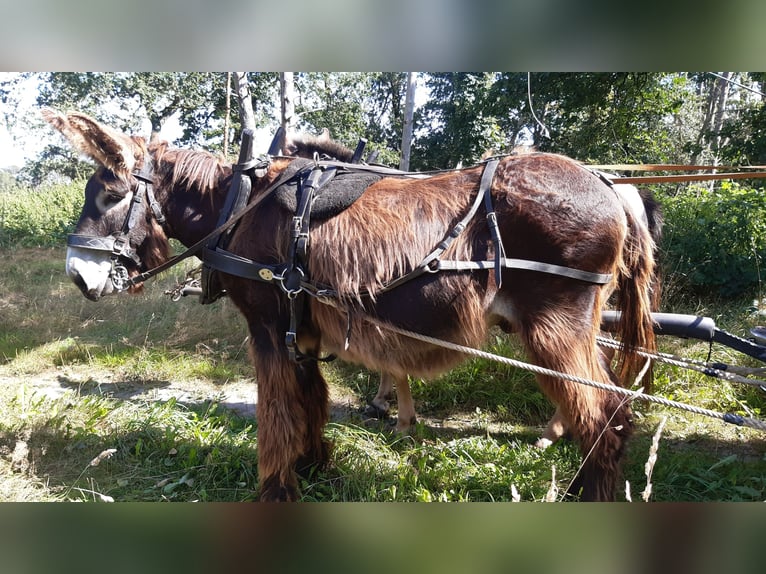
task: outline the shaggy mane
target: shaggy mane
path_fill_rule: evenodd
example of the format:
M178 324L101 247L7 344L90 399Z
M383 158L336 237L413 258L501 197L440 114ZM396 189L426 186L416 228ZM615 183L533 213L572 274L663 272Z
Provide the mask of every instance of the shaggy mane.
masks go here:
M156 144L152 144L149 149L154 158L157 171L164 184L174 188L182 188L199 191L202 195L208 195L217 191L222 180L231 174L231 166L221 158L205 151L170 148L167 142L163 141Z
M321 136L317 136L306 134L296 134L286 138L283 147L283 153L288 156L312 159L316 153L320 157L324 155L345 162L350 162L353 156L354 152L340 143L329 138L329 133L326 129Z

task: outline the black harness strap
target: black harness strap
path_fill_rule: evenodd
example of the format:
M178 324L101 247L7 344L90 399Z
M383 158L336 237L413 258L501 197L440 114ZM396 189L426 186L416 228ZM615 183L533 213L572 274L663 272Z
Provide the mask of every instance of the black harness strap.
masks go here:
M571 278L595 284L608 284L612 279L612 273L595 273L569 267L529 260L509 258L501 258L499 264L502 268L526 270L539 272ZM478 270L497 269L498 259L494 261L467 261L439 260L432 272L445 271Z
M437 271L439 267L440 257L460 234L464 231L468 224L474 217L483 201L486 209L488 222L495 247L496 259L501 252L504 258L504 251L497 227L497 221L493 209L489 191L499 160L494 159L487 162L480 183L478 191L468 212L453 228L449 233L413 270L385 285L379 292L389 291L425 273ZM500 282L500 268L499 265L496 269L496 280Z
M255 167L255 161L253 157L253 130L246 129L242 131L239 163L234 166L229 190L215 228L220 228L236 213L243 209L249 200L252 189L252 181L246 171ZM225 249L228 245L234 228L230 228L217 236L211 238L205 246L205 255L200 280L202 291L200 298L200 304L210 304L225 295L215 266L210 263L208 255L213 253L214 257L218 248Z
M311 208L320 179L324 175L322 167L314 167L305 178L301 175L298 187L298 207L292 221L292 241L288 256L288 265L283 275L283 279L280 284L288 296L290 315L290 324L285 336L285 341L291 361L297 362L305 358L298 348L297 343L297 331L302 321L305 302L303 284L308 282L307 268L310 233L310 220Z
M495 281L498 290L502 285L502 262L505 258L505 251L500 234L496 215L493 207L491 193L491 187L496 169L499 163L499 158L493 158L487 164L483 173L480 185L480 195L483 195L487 222L494 247L495 259Z

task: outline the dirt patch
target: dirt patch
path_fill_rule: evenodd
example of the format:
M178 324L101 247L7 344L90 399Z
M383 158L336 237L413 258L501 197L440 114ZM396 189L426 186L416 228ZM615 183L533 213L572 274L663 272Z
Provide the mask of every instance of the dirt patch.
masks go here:
M32 375L26 374L16 375L0 374L0 386L10 393L25 386L25 392L55 399L62 398L68 394L81 395L101 395L121 400L154 401L167 401L171 399L189 406L214 401L239 416L247 418L255 418L257 399L257 385L254 379L246 379L217 384L203 380L128 381L117 378L107 370L99 371L86 367L67 367L59 369L53 369ZM342 388L330 385L330 398L331 420L347 419L352 413L358 413L362 404L359 398Z

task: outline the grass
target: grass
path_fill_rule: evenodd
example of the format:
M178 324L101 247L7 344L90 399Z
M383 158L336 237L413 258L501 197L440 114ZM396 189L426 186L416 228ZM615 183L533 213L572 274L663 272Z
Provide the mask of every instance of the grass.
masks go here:
M19 249L0 253L0 434L0 500L163 501L247 501L257 499L257 421L222 406L223 395L233 384L255 389L247 357L244 323L227 299L206 307L188 299L173 304L162 292L174 284L179 271L156 279L141 296L110 298L95 304L85 300L63 274L63 249ZM581 461L575 445L565 440L543 452L531 446L553 411L528 372L473 359L435 381L411 381L420 420L411 437L394 435L387 421L367 421L359 409L377 390L378 375L353 365L338 363L322 366L333 396L333 420L325 431L335 445L332 464L302 481L304 501L542 501L565 491ZM763 433L663 407L636 404L637 430L626 455L625 474L635 502L646 485L645 465L658 424L666 417L652 474L652 501L763 501L766 497L766 446ZM656 367L656 394L708 408L763 418L765 394L758 389L734 385L670 366ZM676 298L677 303L662 310L711 315L721 327L741 336L758 321L746 301L704 301ZM700 342L662 339L663 350L705 360L709 348ZM488 343L488 350L512 357L522 356L513 340L499 334ZM736 364L757 364L727 349L716 347L712 358ZM165 392L181 387L183 394Z

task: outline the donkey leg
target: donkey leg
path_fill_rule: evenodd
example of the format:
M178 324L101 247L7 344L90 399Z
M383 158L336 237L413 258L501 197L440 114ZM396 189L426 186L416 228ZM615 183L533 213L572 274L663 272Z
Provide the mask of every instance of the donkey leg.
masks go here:
M632 428L629 408L621 403L617 395L576 383L566 382L554 377L538 375L538 381L542 389L558 407L561 417L580 447L584 462L573 493L581 492L581 500L613 500L626 440ZM557 316L537 314L520 333L532 358L540 366L604 383L614 383L613 375L608 374L595 342L595 332L581 311L587 305L581 304L567 308L559 307Z
M256 409L258 428L258 469L260 485L260 497L262 501L293 501L299 498L298 482L295 469L304 470L311 465L320 464L327 460L329 453L328 443L322 437L323 428L328 419L328 394L326 384L315 362L298 365L291 362L282 347L269 346L252 346L252 356L258 377L258 399Z
M331 450L331 445L324 437L323 431L329 419L329 390L316 361L309 361L295 367L299 374L298 380L301 384L301 401L306 418L307 426L304 443L303 451L296 464L296 469L302 476L306 476L313 468L321 468L327 464L330 458Z
M581 451L585 458L579 475L569 488L569 494L579 495L581 501L614 501L616 497L616 488L617 480L621 473L621 461L624 455L627 442L633 431L631 408L616 394L601 392L602 401L601 418L591 425L584 425L580 438Z
M566 422L560 408L557 407L556 411L548 423L547 426L542 435L535 443L536 448L545 449L547 448L559 440L568 431Z
M381 372L380 382L378 390L374 398L369 403L364 411L368 416L380 419L386 418L389 414L390 409L389 400L393 397L394 383L394 377L387 372Z
M403 434L408 434L417 421L415 408L407 375L399 377L395 377L395 381L397 392L397 422L396 431Z
M544 449L555 443L569 431L568 427L560 408L557 407L556 411L550 420L541 437L535 442L535 446L539 448ZM611 367L611 363L615 354L615 350L607 348L599 347L599 359L602 367L607 373L614 385L619 384L618 380Z
M381 418L387 417L389 412L389 401L393 396L393 390L395 385L397 398L397 420L396 431L403 434L407 434L416 422L416 413L407 376L396 376L390 373L382 372L380 385L377 394L370 402L365 412L370 416Z

